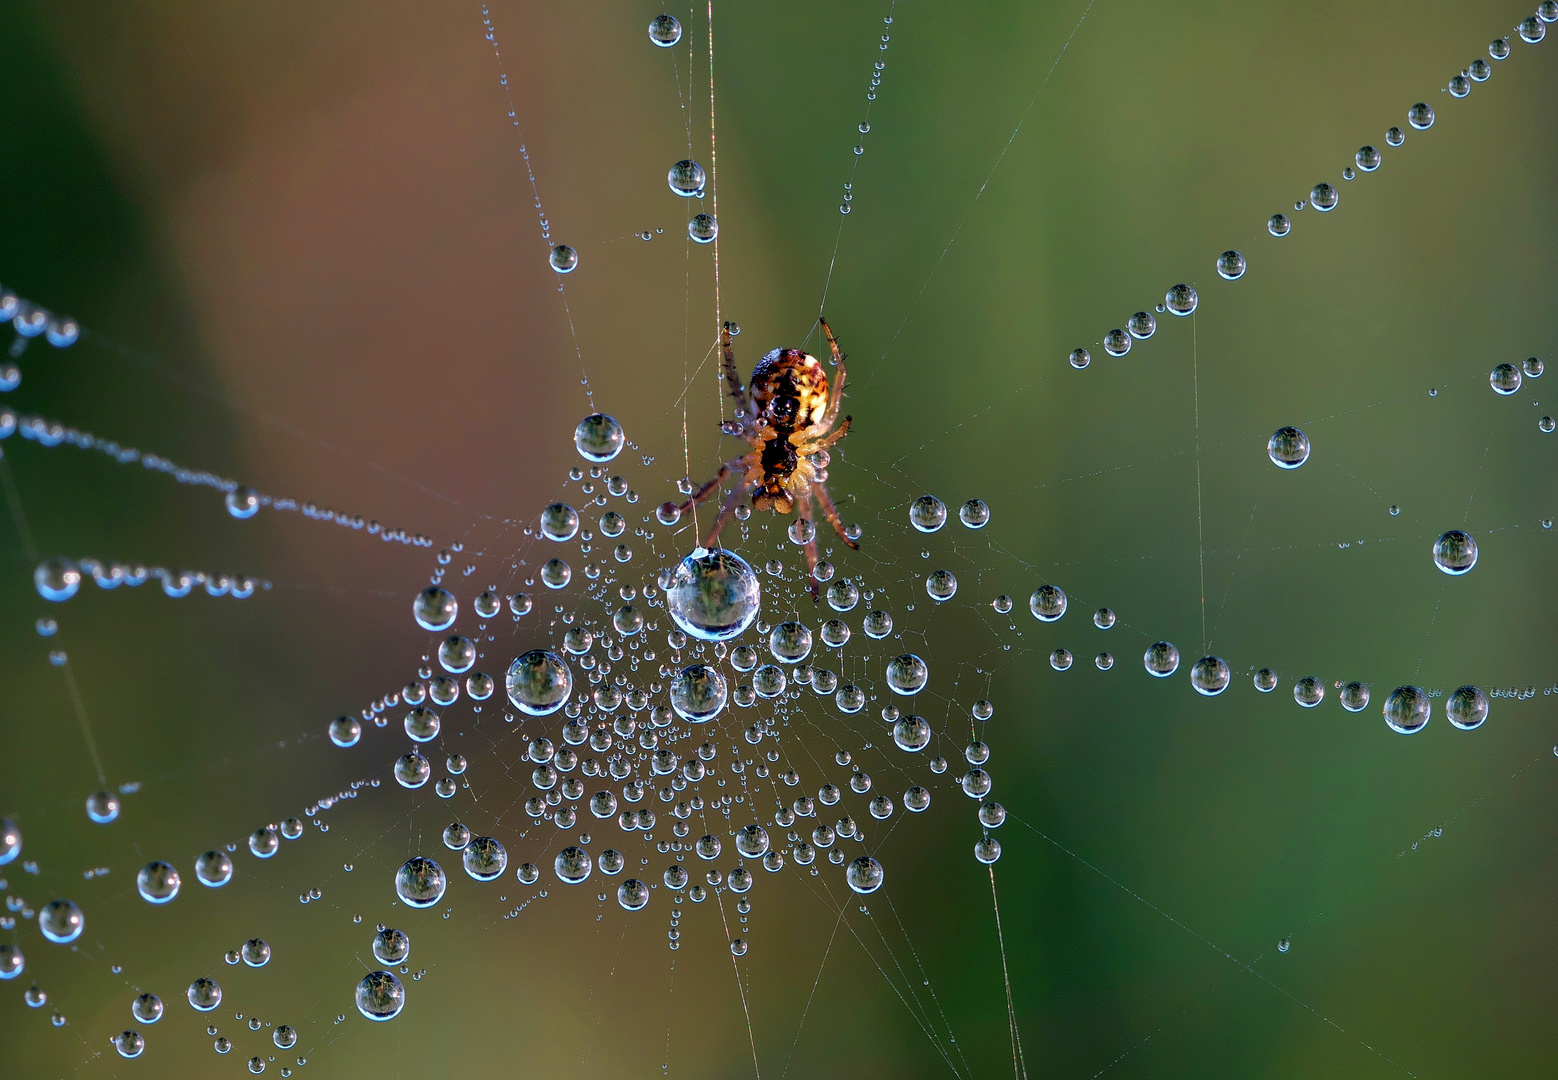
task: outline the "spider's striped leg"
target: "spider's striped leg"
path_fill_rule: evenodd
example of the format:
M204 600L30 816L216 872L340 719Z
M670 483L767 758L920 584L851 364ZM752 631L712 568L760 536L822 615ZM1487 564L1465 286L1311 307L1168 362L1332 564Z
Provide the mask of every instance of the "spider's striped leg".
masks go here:
M838 415L846 382L845 355L841 351L831 329L824 318L819 317L819 323L829 346L831 357L837 368L837 376L833 383L828 411L821 422L816 426L816 430L827 431L832 427Z
M818 547L813 524L812 535L805 546L807 565L807 574L810 592L814 603L820 600L819 586L815 572L818 561ZM816 485L807 485L798 491L795 499L798 518L809 523L813 523L810 490L814 489Z
M852 416L845 416L834 431L820 439L809 442L808 454L829 448L846 436L852 423Z
M716 490L731 473L736 472L745 462L744 457L739 457L724 463L712 479L708 481L693 493L688 500L678 506L679 512L684 513L707 498L709 494Z
M746 393L735 364L730 327L728 322L723 325L721 333L722 364L723 374L737 409L742 417L751 419Z
M814 481L811 485L811 491L818 501L826 518L846 545L852 549L858 549L858 543L847 536L838 511L822 482Z
M702 546L706 549L713 549L720 531L733 515L735 509L745 494L746 484L739 484L731 489L723 503L720 512L703 541Z

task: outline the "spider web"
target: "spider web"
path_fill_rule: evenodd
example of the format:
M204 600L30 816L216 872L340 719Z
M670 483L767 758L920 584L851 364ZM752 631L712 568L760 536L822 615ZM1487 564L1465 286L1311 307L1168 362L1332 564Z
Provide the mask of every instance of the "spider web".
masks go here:
M1363 1009L1325 980L1360 935L1380 928L1338 922L1354 908L1378 906L1422 886L1426 874L1410 856L1459 827L1471 833L1457 848L1459 872L1476 866L1474 828L1494 804L1528 794L1551 738L1533 717L1531 682L1550 683L1553 674L1531 657L1481 655L1482 668L1461 675L1450 660L1466 650L1466 626L1489 626L1487 612L1452 594L1449 580L1408 589L1409 597L1367 577L1384 574L1397 560L1427 567L1426 544L1443 528L1466 527L1507 561L1536 557L1549 537L1540 485L1511 486L1512 462L1531 456L1522 438L1537 438L1531 418L1520 420L1480 383L1489 364L1457 356L1423 386L1408 365L1381 364L1393 384L1387 397L1349 387L1339 408L1317 396L1295 399L1309 420L1286 414L1262 426L1247 423L1215 379L1232 380L1260 318L1291 317L1286 310L1303 297L1290 277L1244 302L1258 311L1241 322L1234 290L1257 284L1257 270L1280 268L1283 252L1251 235L1241 246L1252 257L1251 281L1230 284L1193 280L1207 306L1188 321L1194 328L1162 318L1155 340L1138 343L1150 366L1111 371L1097 346L1104 326L1079 332L1072 324L1058 332L1091 335L1095 359L1091 371L1064 367L1064 347L1036 350L1033 375L998 389L977 388L973 408L945 407L947 382L926 387L919 408L894 408L904 395L870 396L880 379L891 381L906 352L936 349L933 341L909 344L916 311L938 299L938 280L963 282L977 270L953 262L945 270L966 225L978 226L983 195L996 194L1008 151L1075 41L1080 49L1090 26L1091 5L1055 34L1054 57L1035 90L1011 99L1028 104L994 158L974 164L983 175L916 292L895 296L907 309L880 349L850 363L862 416L903 416L902 435L878 441L858 430L833 456L834 492L849 492L844 516L867 527L861 552L825 551L895 623L894 637L879 645L865 642L859 628L838 654L819 648L813 663L876 694L864 711L844 715L823 696L798 689L776 702L730 708L720 724L720 764L751 758L744 769L719 774L734 794L709 796L699 824L716 831L739 824L761 804L765 813L829 779L845 787L849 770L832 755L848 749L857 764L868 764L874 788L896 794L913 781L932 788L929 814L912 817L900 807L886 822L871 821L853 800L868 840L859 849L882 855L889 883L879 895L855 898L843 885L842 871L816 863L825 872L758 876L749 924L733 893L717 891L676 921L683 947L650 961L643 925L666 915L663 895L656 895L649 920L617 911L609 889L597 893L594 881L571 890L547 878L532 889L503 884L454 890L441 919L424 919L413 933L417 975L408 981L408 996L457 1002L484 991L451 971L451 959L509 931L521 936L526 982L553 987L553 965L582 967L598 976L573 1000L579 1016L565 1017L560 1027L583 1045L559 1048L581 1073L604 1062L630 1060L642 1065L655 1042L634 1036L634 1026L664 1028L663 1071L700 1072L747 1050L756 1075L814 1062L856 1062L834 1026L816 1013L840 1009L869 982L907 1038L893 1052L916 1061L928 1045L927 1071L973 1075L1009 1055L1018 1077L1034 1070L1070 1075L1044 1045L1057 1039L1055 1014L1037 1001L1054 984L1011 961L1007 941L1012 937L1014 892L1018 926L1047 914L1043 875L1096 888L1087 898L1112 920L1146 916L1154 928L1141 936L1165 949L1164 965L1178 977L1162 978L1159 967L1145 967L1156 992L1178 987L1153 1006L1132 1002L1134 1021L1100 1042L1079 1075L1174 1070L1173 1055L1201 1045L1186 1013L1217 1009L1257 1031L1293 1023L1272 1005L1327 1031L1295 1037L1318 1059L1362 1074L1417 1075L1429 1053L1425 1034ZM1057 784L1052 763L1089 754L1119 755L1115 741L1091 742L1078 730L1084 724L1109 727L1147 748L1126 766L1141 775L1158 762L1166 773L1182 773L1157 802L1168 818L1161 829L1146 828L1143 839L1171 835L1176 829L1207 828L1229 847L1225 860L1207 860L1224 871L1268 864L1248 862L1240 837L1217 831L1218 798L1189 799L1178 785L1205 784L1217 769L1194 767L1214 745L1241 727L1273 722L1265 712L1280 706L1290 732L1298 707L1280 698L1304 674L1323 674L1327 731L1271 742L1286 754L1399 753L1397 742L1377 751L1382 725L1375 719L1365 741L1360 724L1343 734L1334 725L1336 683L1358 678L1374 687L1376 709L1389 686L1421 677L1440 696L1459 681L1476 681L1495 694L1494 720L1509 718L1507 742L1466 775L1447 781L1437 758L1422 760L1422 775L1396 784L1416 795L1401 812L1380 814L1365 840L1333 841L1349 857L1329 864L1317 912L1301 912L1269 895L1241 897L1254 917L1234 917L1237 900L1178 877L1160 887L1163 868L1150 855L1116 840L1124 825L1071 785ZM314 852L300 873L288 869L287 846L275 864L247 858L241 849L236 881L256 891L235 902L250 922L298 896L295 949L310 940L339 953L349 939L351 962L333 961L334 980L314 978L287 993L257 982L243 968L213 970L240 980L231 990L241 1012L292 1024L304 1033L297 1057L315 1058L311 1071L365 1052L359 1036L333 1018L350 1012L350 989L360 974L375 965L365 952L371 916L348 933L338 925L358 909L382 910L385 884L401 859L438 849L438 834L451 812L500 837L510 850L511 866L524 858L545 866L565 835L548 820L528 817L520 805L535 793L525 775L534 763L522 760L524 744L544 733L560 745L555 725L508 718L499 696L477 708L469 699L446 711L447 746L469 759L464 785L446 807L423 790L410 800L387 776L392 735L367 726L374 717L394 722L394 710L383 701L403 682L404 655L359 697L376 699L366 708L364 744L352 752L373 751L375 765L324 782L310 774L324 755L335 752L323 738L323 719L277 741L271 732L196 767L161 774L155 784L174 792L184 777L197 777L196 791L216 777L230 777L235 760L254 795L232 800L263 818L307 804ZM695 522L668 531L654 522L648 508L673 495L676 472L663 466L666 450L639 442L600 477L582 476L550 487L555 496L582 504L589 515L597 495L628 516L630 562L613 566L603 538L595 551L579 540L567 546L567 558L584 578L569 588L561 605L534 580L543 560L565 549L534 535L534 514L542 502L520 514L490 509L484 514L451 494L438 499L459 509L438 514L437 545L449 554L433 571L468 603L478 583L526 593L537 603L533 613L514 622L510 639L502 642L506 612L482 628L482 667L496 675L503 658L561 634L570 617L601 622L620 601L612 586L652 579L652 569L672 565L697 537ZM701 290L695 284L690 243L683 283L685 376L674 401L664 403L681 420L683 474L697 481L700 462L716 462L711 440L697 441L725 413L714 349L699 345ZM814 623L820 618L805 595L798 549L787 542L782 522L755 515L727 540L756 564L779 560L779 573L765 573L765 622L782 618ZM980 830L972 826L974 803L963 803L955 785L965 738L981 737L992 746L991 769L1009 824L993 832L1005 845L1004 857L986 873L965 852ZM918 758L895 751L877 714L895 700L883 687L882 668L891 654L912 651L928 659L931 685L913 699L912 708L931 721L936 737ZM1068 515L1097 511L1112 495L1142 498L1145 524L1118 543L1080 550L1068 541ZM1427 467L1400 514L1387 514L1396 490L1408 487L1398 474L1380 467L1392 448L1429 429L1448 432L1430 454L1456 458L1460 467ZM1374 652L1344 657L1314 642L1331 627L1386 609L1410 608L1390 632L1402 634ZM199 1041L176 989L191 975L189 960L139 956L115 991L158 974L170 1010L165 1026L145 1029L162 1037L177 1021L185 1042ZM89 907L89 937L72 957L129 948L95 929L105 922L119 929L115 937L148 934L141 921L144 906L131 890ZM1206 724L1209 713L1217 730L1185 738L1185 746L1140 730L1143 696L1127 706L1115 686L1127 680L1178 692L1152 719L1159 727ZM1271 426L1294 421L1316 440L1316 455L1297 474L1274 476L1261 456ZM1097 417L1092 432L1104 435L1075 455L1045 454L1044 420L1070 408ZM1203 702L1188 693L1186 670L1195 656L1221 648L1236 676L1227 696ZM679 48L671 62L682 116L691 116L697 52L710 39L695 7L684 20L685 61ZM947 499L954 519L938 533L922 536L908 527L908 506L927 491L967 490ZM1060 623L1037 625L1022 613L1030 588L1049 580L1065 587L1071 605ZM1165 637L1180 646L1182 670L1165 685L1151 681L1135 666L1144 646ZM855 238L840 221L821 295L852 278L850 258L872 242ZM587 823L598 848L616 841L651 883L665 855L626 842L609 821ZM389 1026L397 1057L425 1052L426 1032L411 1012ZM1269 954L1277 938L1295 941L1316 966L1292 976L1269 974L1277 959ZM814 949L816 966L803 965L799 995L784 992L795 976L763 957L781 955L791 944ZM963 530L954 514L962 497L983 497L995 509L992 524L979 531ZM656 627L623 648L642 655L646 679L657 663L647 652L679 652L655 640L669 629L663 612ZM885 29L896 45L925 14L911 3L889 5ZM662 997L618 1034L620 1000L647 986ZM399 618L417 583L418 573L374 572L396 587L376 591L395 603ZM877 145L849 163L853 207L868 206L873 175L862 163ZM937 605L924 592L931 569L952 570L960 588L953 599ZM716 1036L684 1022L688 1012L718 1001L722 1021L736 1025ZM1282 681L1274 698L1254 698L1246 673L1262 665L1274 669ZM1311 578L1326 584L1310 605L1285 605L1275 593ZM1149 583L1171 566L1198 568L1193 587L1166 591ZM761 717L769 729L755 751L742 742L736 722ZM234 1054L265 1053L269 1029L256 1036L239 1026ZM636 500L600 491L614 468L631 475ZM1142 437L1117 437L1109 418L1148 417ZM1120 620L1106 632L1086 625L1087 611L1107 604ZM329 591L309 581L276 576L277 591L306 595ZM996 718L985 725L967 719L976 697L995 701ZM587 353L571 308L564 308L571 342L582 367ZM1064 673L1045 662L1055 648L1070 647L1075 665ZM1264 1013L1229 992L1261 989L1270 1000ZM668 730L688 750L705 732L679 724ZM748 370L753 352L766 348L749 332L736 342ZM1446 127L1453 108L1493 108L1482 89L1464 106L1443 102ZM80 814L76 796L39 809L39 814ZM1343 504L1335 518L1303 511L1319 498ZM30 972L56 960L40 943L29 949ZM1115 667L1100 673L1088 662L1095 648L1114 654ZM886 105L898 70L895 55L877 89ZM993 597L1008 592L1017 604L1009 619L990 607ZM863 318L836 321L847 351ZM75 1060L92 1065L102 1043L78 1037L83 1056ZM1279 479L1311 483L1283 501L1276 493ZM923 763L934 754L956 763L944 774L929 773ZM937 467L949 455L964 463L954 484ZM1360 574L1339 562L1385 551ZM1350 229L1352 222L1298 220L1302 228ZM749 934L752 952L731 958L728 944ZM1312 838L1323 833L1323 813L1298 826ZM792 789L777 782L784 769L795 769L805 780ZM988 235L975 235L960 251L990 251ZM8 494L20 527L26 490ZM310 513L360 535L340 514ZM1488 585L1488 595L1504 597L1517 579ZM698 150L694 119L684 120L690 152ZM891 114L866 138L885 137L893 131ZM134 865L121 861L110 876L118 886ZM1208 267L1215 250L1185 244ZM91 335L87 343L127 354L106 338ZM308 786L278 781L278 773L300 773ZM1024 792L1030 774L1044 777L1043 789ZM101 715L97 702L80 703L81 716ZM1068 837L1081 833L1096 844L1089 852ZM731 976L718 971L729 961L736 981L735 995L727 993ZM706 57L716 82L723 53ZM1540 57L1516 54L1518 65L1540 66ZM1540 342L1517 345L1516 352L1541 353ZM1507 77L1502 67L1486 94L1490 97ZM1262 944L1248 938L1251 921L1264 933ZM939 910L926 894L947 888ZM459 937L459 926L476 925L475 939ZM1293 619L1313 610L1319 616L1293 627ZM1496 480L1504 480L1493 497L1478 502ZM1344 208L1352 208L1354 189L1343 189ZM540 182L529 173L538 212ZM1442 127L1421 137L1425 141L1447 136ZM228 893L185 899L226 901ZM1152 507L1174 507L1154 521ZM640 805L665 810L651 795ZM164 845L180 830L164 826ZM787 909L819 916L809 923ZM1477 136L1458 134L1464 150ZM1086 827L1090 812L1106 823ZM21 468L34 446L22 445ZM588 578L586 567L597 565L599 578ZM200 487L202 473L191 471L191 483ZM69 988L70 975L50 973ZM409 558L420 545L400 545ZM1063 858L1048 864L1043 856L1057 852ZM771 761L763 750L773 746L779 758ZM1445 500L1435 502L1433 489L1442 488Z

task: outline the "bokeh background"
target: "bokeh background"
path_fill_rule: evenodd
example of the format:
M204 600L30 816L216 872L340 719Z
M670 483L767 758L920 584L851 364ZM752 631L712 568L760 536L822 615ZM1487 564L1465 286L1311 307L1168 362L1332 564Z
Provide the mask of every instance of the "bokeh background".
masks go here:
M1114 4L988 4L899 0L883 53L885 4L726 5L715 9L721 315L741 321L741 358L806 337L828 277L844 183L858 164L826 308L851 358L853 431L832 476L867 549L837 562L915 599L927 549L964 584L947 608L906 616L939 679L990 689L996 794L1011 811L996 874L1011 993L1031 1076L1535 1076L1554 1071L1558 773L1551 697L1556 436L1539 433L1550 375L1503 399L1487 388L1493 364L1554 355L1557 42L1523 44L1462 102L1436 90L1529 12L1511 3ZM527 517L553 498L589 388L669 478L706 474L717 460L712 251L684 241L689 206L663 183L678 157L708 158L707 14L676 9L688 33L674 51L650 47L652 5L490 2L500 62L475 4L5 3L0 43L0 282L89 328L68 352L32 344L8 403L216 473L452 541L488 518ZM297 1026L306 1076L508 1074L985 1076L1013 1069L1003 968L972 804L945 794L882 852L890 883L866 913L794 881L759 883L743 1003L714 910L692 910L672 954L663 922L558 892L509 921L487 886L454 882L448 919L417 919L407 1012L388 1026L361 1021L349 1001L395 865L434 839L448 808L381 788L266 865L239 851L236 880L218 893L194 885L190 859L389 765L329 748L323 725L405 681L427 644L406 615L430 556L288 514L233 521L218 496L80 450L2 445L42 551L255 574L275 588L245 603L121 589L46 606L13 525L0 527L0 810L21 823L38 876L7 866L10 894L79 899L89 928L75 949L47 946L21 921L28 974L0 989L0 1053L9 1076L242 1074L252 1053L277 1053L229 1012ZM1377 705L1400 683L1536 688L1468 735L1436 718L1411 739L1387 731ZM111 783L141 782L112 827L90 826L81 802L97 786L51 647L68 650ZM1113 361L1096 342L1182 279L1200 290L1201 310ZM984 533L906 536L906 503L923 492L992 504ZM1440 115L1370 175L1344 184L1340 169L1423 99ZM218 1021L237 1047L219 1059L181 987L208 970L229 991ZM138 1062L111 1053L137 986L169 1002ZM1274 241L1263 224L1323 179L1341 188L1340 208ZM520 147L527 148L553 236L581 253L562 308ZM135 868L174 855L187 886L166 910L135 897ZM1477 536L1482 561L1455 581L1432 567L1432 539L1457 526ZM1316 451L1296 473L1272 468L1263 444L1284 423L1305 427ZM1185 672L1203 649L1228 657L1235 684L1217 700L1194 695ZM1046 579L1074 597L1065 621L1040 627L1020 605ZM1186 656L1174 680L1147 679L1140 651L1163 636ZM257 934L277 951L265 970L222 967L220 953ZM1375 704L1357 716L1339 709L1334 681L1369 681ZM1290 697L1300 675L1326 679L1326 702L1305 712ZM1250 258L1243 281L1220 282L1212 261L1231 246ZM858 134L872 64L886 62L867 137ZM1284 680L1269 698L1252 691L1247 670L1269 664ZM1123 620L1105 635L1085 616L1105 603ZM999 591L1019 597L1014 622L989 611ZM1061 676L1044 659L1062 644L1079 660ZM36 979L51 1007L26 1009L20 991ZM1080 343L1096 356L1085 372L1065 364ZM1104 675L1088 659L1107 647L1120 663Z

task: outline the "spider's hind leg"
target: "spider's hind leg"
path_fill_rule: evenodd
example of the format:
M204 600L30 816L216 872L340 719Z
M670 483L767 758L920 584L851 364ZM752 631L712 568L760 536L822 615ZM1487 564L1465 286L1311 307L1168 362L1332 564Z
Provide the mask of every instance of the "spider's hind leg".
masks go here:
M735 509L745 494L745 484L739 484L731 489L723 503L717 517L711 526L701 545L706 549L713 549L720 531L733 515Z
M847 536L838 511L827 491L822 483L814 481L810 486L811 493L815 496L821 506L826 519L846 545L853 550L858 550L859 544Z
M814 484L801 489L797 494L795 500L798 519L813 524L812 535L805 545L805 552L807 563L807 576L810 592L814 603L820 601L819 584L815 573L818 562L818 547L812 515L810 491L817 489Z

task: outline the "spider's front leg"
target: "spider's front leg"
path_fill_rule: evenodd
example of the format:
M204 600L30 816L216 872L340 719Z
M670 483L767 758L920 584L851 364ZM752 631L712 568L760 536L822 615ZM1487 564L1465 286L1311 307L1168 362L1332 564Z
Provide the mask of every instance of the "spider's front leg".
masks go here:
M841 351L831 329L824 318L819 317L819 323L829 347L832 361L837 368L837 376L833 383L828 410L822 420L814 429L820 432L828 431L836 421L841 404L846 382L845 355Z
M730 331L731 323L725 322L721 332L722 368L728 388L740 417L750 420L751 416L747 396L735 364L732 341L732 336Z

